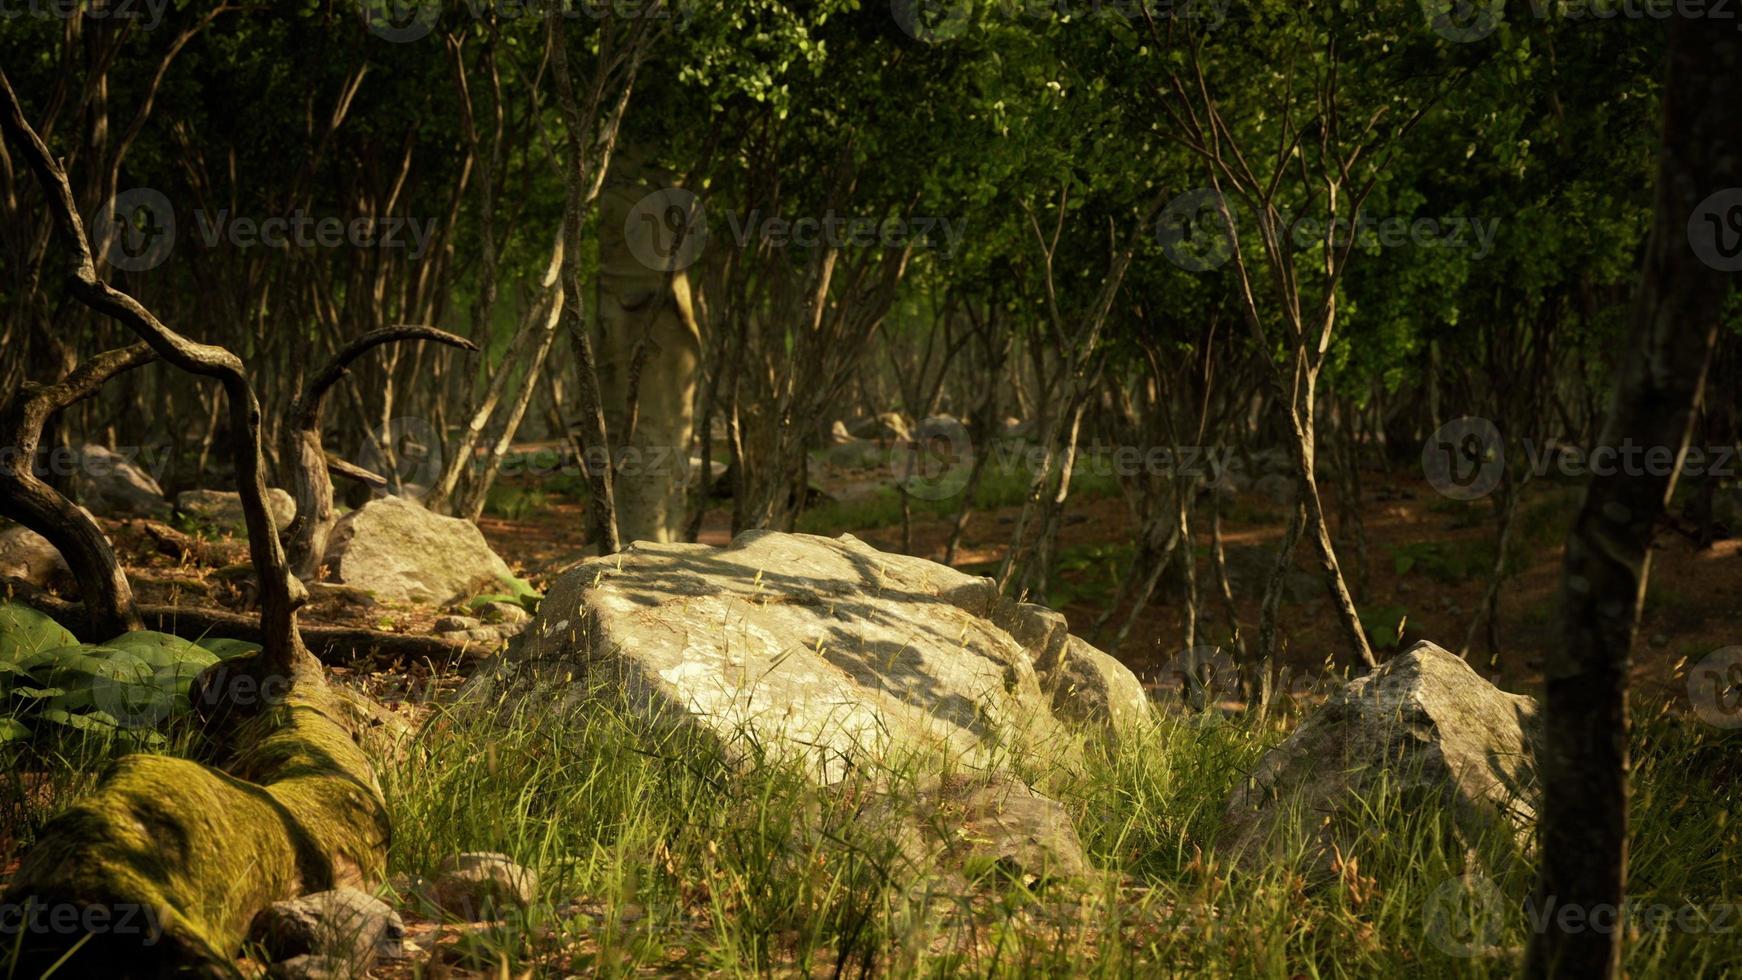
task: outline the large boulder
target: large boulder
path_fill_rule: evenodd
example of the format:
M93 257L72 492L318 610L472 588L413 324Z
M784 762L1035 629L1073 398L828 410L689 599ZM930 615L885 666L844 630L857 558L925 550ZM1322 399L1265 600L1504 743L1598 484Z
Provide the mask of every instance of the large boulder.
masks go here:
M93 512L110 516L121 515L161 517L169 513L170 505L157 481L132 461L129 455L96 445L83 445L72 450L72 487L74 497Z
M513 576L511 569L488 545L479 529L469 521L434 514L415 502L387 495L341 517L332 532L324 560L333 581L368 589L379 599L398 602L442 604L473 595Z
M46 588L57 579L70 579L70 570L57 549L43 536L23 526L13 526L0 531L0 576L20 579L39 588Z
M1351 681L1267 755L1227 800L1220 845L1233 858L1247 863L1285 853L1293 842L1302 842L1321 859L1335 850L1349 856L1364 830L1364 809L1384 791L1426 805L1443 804L1471 841L1499 830L1526 848L1536 815L1535 742L1539 724L1535 700L1496 689L1455 654L1423 641L1371 673Z
M1142 691L1128 670L1071 637L1057 613L1002 598L992 581L922 559L880 552L847 534L837 539L751 530L723 550L705 545L637 543L622 553L584 562L555 582L516 648L494 670L475 677L467 695L494 708L498 697L535 695L541 711L581 705L604 688L655 717L707 734L740 759L754 751L805 765L821 782L833 782L860 763L939 754L982 769L1016 758L1034 762L1068 755L1074 721L1099 736L1144 714L1131 698Z
M178 512L203 522L219 530L241 536L247 533L239 492L202 489L185 491L177 495L175 505ZM282 532L294 519L296 511L295 501L288 492L278 488L268 488L266 493L268 508L276 531Z

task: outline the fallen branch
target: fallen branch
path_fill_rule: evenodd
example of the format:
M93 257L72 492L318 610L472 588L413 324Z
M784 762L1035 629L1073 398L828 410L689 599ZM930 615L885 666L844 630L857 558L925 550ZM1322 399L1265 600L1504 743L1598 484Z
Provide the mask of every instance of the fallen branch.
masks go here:
M434 635L393 633L354 627L303 624L299 626L306 648L325 665L350 666L369 657L384 657L399 661L430 661L440 666L469 663L491 655L493 650L480 644L459 642ZM261 642L263 637L257 617L208 607L143 604L135 608L144 628L195 640L209 637ZM0 576L0 595L7 595L35 608L66 626L84 621L84 605L54 595L18 578Z
M360 482L373 488L385 488L389 483L385 477L335 456L330 453L325 453L326 468L330 476Z

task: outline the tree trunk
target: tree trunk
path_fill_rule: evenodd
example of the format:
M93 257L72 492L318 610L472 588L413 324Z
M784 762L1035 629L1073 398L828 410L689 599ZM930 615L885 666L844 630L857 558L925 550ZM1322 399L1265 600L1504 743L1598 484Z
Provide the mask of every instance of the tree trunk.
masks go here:
M600 202L597 371L614 458L623 460L615 483L617 529L623 542L680 540L688 508L689 453L693 435L695 396L701 362L702 338L693 309L691 285L683 260L701 243L688 240L698 216L690 210L695 198L668 186L669 176L649 167L639 154L619 149Z
M1544 743L1538 759L1544 793L1540 827L1539 909L1552 897L1557 907L1580 907L1588 920L1599 906L1619 909L1625 893L1629 790L1627 686L1631 644L1648 578L1651 534L1676 483L1675 469L1636 465L1590 483L1567 543L1562 593L1563 648L1551 652L1544 668ZM1640 446L1673 452L1679 464L1702 391L1724 301L1735 279L1716 253L1738 204L1709 195L1737 192L1742 172L1742 37L1702 19L1678 15L1669 26L1669 55L1654 223L1632 312L1633 351L1622 359L1611 408L1598 447ZM1545 930L1531 937L1527 971L1535 977L1620 977L1622 929L1561 931L1554 916Z

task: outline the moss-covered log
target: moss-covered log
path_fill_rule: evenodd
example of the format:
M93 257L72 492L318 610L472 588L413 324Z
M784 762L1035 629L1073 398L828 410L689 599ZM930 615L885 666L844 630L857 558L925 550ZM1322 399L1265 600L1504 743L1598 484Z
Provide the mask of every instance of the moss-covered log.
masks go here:
M220 769L181 759L133 754L120 760L97 791L53 820L25 859L2 899L13 920L26 926L6 939L19 951L16 976L35 976L68 955L59 972L67 976L229 976L253 915L266 904L286 897L345 885L368 889L382 879L389 828L384 801L344 698L315 673L291 679L278 702L242 724L231 739L240 750Z

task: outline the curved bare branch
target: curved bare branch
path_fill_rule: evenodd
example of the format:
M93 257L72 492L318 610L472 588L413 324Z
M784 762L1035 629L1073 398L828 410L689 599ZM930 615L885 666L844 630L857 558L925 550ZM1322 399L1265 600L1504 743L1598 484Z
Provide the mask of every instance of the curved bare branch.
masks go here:
M94 395L112 377L155 360L158 355L142 342L128 347L107 351L78 366L64 380L50 386L26 382L0 416L0 431L9 432L13 441L0 455L0 514L42 534L63 555L78 584L85 608L85 627L93 638L106 639L141 627L128 581L108 540L88 514L36 475L34 462L45 423L53 414Z

